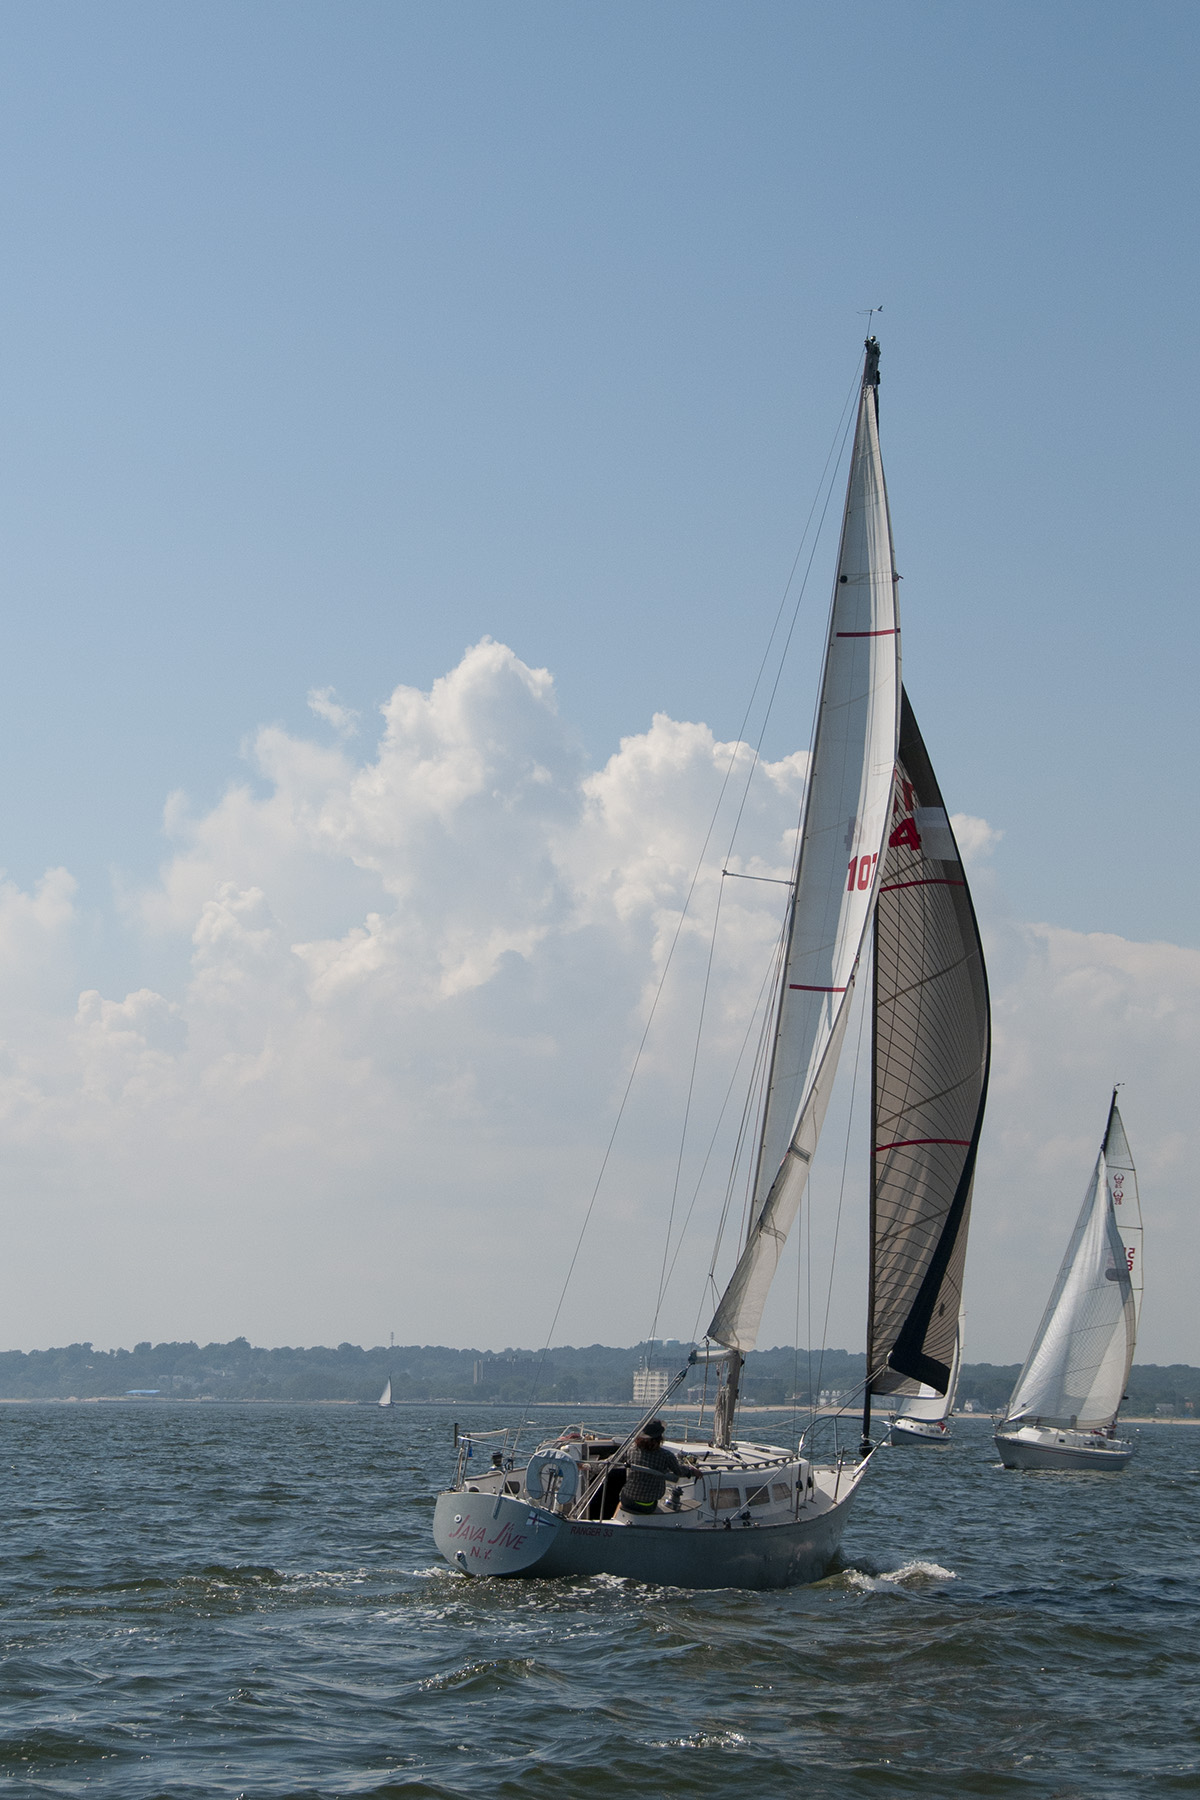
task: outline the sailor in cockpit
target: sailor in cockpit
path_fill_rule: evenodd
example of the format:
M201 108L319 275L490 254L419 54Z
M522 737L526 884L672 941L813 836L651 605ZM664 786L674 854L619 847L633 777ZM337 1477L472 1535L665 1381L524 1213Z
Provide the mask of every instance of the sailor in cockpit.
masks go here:
M701 1472L695 1465L683 1462L663 1446L665 1427L662 1419L650 1420L629 1451L626 1479L618 1500L620 1510L633 1516L655 1513L665 1492L668 1480L676 1481L697 1476Z

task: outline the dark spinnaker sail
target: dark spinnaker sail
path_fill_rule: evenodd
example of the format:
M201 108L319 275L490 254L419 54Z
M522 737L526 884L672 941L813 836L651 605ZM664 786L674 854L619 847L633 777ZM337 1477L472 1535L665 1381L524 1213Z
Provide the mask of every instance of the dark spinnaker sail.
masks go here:
M974 1167L986 1096L990 1051L990 1008L982 947L962 861L907 694L903 694L892 820L875 916L870 1281L867 1354L868 1394L914 1392L914 1382L947 1392L960 1310Z

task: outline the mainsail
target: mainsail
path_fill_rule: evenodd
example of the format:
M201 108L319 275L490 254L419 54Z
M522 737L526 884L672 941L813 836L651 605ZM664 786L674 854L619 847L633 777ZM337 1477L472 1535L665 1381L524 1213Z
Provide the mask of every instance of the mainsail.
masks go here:
M867 1355L868 1394L913 1392L913 1382L947 1393L959 1321L972 1185L986 1097L990 1051L990 1008L981 940L961 859L927 751L905 693L886 854L875 915L870 1276Z
M887 836L899 721L899 625L891 532L878 434L878 345L870 338L867 349L835 582L817 723L748 1233L741 1256L707 1332L712 1340L742 1353L754 1348L769 1287L801 1199L833 1083L863 949L873 914Z
M1114 1094L1105 1136L1080 1213L1041 1324L1010 1401L1005 1422L1105 1430L1114 1422L1125 1389L1136 1342L1137 1308L1130 1267L1140 1263L1140 1219L1133 1166ZM1113 1184L1122 1192L1122 1210L1132 1205L1129 1245L1117 1223Z

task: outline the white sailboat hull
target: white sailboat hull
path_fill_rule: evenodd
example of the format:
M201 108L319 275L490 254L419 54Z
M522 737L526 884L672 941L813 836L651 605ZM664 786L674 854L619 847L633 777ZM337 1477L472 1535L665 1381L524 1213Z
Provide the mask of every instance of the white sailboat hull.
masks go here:
M793 1518L760 1523L752 1517L714 1518L693 1507L674 1512L667 1508L636 1522L622 1515L606 1520L577 1519L504 1492L459 1488L441 1493L436 1504L433 1535L437 1547L448 1563L469 1575L533 1578L619 1576L650 1583L701 1589L729 1588L773 1589L823 1580L834 1564L852 1500L867 1461L849 1467L813 1469L815 1490Z
M947 1445L951 1440L951 1432L947 1424L940 1420L925 1420L897 1415L891 1422L889 1442L892 1446L919 1445Z
M1012 1431L997 1430L994 1439L1004 1467L1023 1470L1073 1470L1116 1471L1124 1468L1131 1458L1134 1446L1130 1441L1107 1437L1099 1433L1049 1427L1022 1427Z

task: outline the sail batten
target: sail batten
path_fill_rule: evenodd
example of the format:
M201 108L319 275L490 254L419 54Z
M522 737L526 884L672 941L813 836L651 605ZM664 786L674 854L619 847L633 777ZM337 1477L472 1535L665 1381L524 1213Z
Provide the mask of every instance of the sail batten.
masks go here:
M795 882L747 1235L739 1260L707 1332L710 1338L744 1353L755 1345L766 1296L802 1196L830 1095L881 876L899 723L899 624L891 531L878 435L876 396L878 347L870 339L858 411Z
M985 1106L990 1050L990 1012L982 947L958 846L911 705L904 693L886 857L875 915L872 1062L871 1260L867 1358L870 1393L911 1393L914 1380L944 1396L952 1381L976 1151Z

